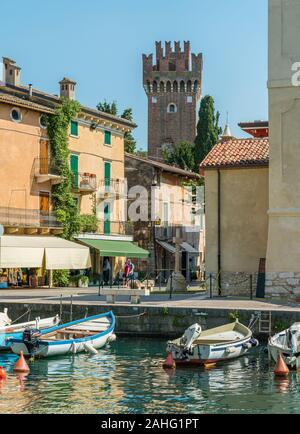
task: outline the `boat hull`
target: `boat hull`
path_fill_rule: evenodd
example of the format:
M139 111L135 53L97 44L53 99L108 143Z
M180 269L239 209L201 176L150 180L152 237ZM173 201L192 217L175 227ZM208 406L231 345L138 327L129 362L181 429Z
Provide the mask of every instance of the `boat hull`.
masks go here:
M200 365L213 364L217 363L231 360L246 355L252 347L250 342L253 337L243 340L234 344L224 345L196 345L188 355L187 353L183 359L182 354L178 348L174 348L168 347L166 351L171 351L173 358L177 365L185 366L192 365Z
M276 363L280 354L283 358L288 367L300 369L300 354L298 350L294 352L289 346L288 348L286 339L287 331L284 331L270 338L268 342L268 350L269 360Z
M98 315L80 320L75 321L48 329L40 333L40 334L34 342L34 346L31 342L24 342L23 335L21 339L11 339L11 348L14 353L19 355L22 351L25 356L33 356L39 358L46 357L50 357L80 353L86 351L92 353L105 346L107 342L113 340L115 324L115 318L112 312L108 312L110 313ZM60 333L68 333L68 339L54 338ZM89 333L87 337L76 337L85 332Z
M84 342L69 341L64 343L58 344L54 342L52 343L40 342L38 349L35 351L34 356L38 358L51 357L64 355L81 353L86 351L85 344L90 344L97 350L102 348L106 345L113 333L113 331L105 336L100 337L95 339L91 339ZM25 343L23 342L12 342L11 347L12 351L16 354L23 352L26 357L31 355Z
M225 325L202 331L200 326L196 324L187 329L181 338L168 342L167 348L167 352L172 354L173 358L177 365L199 365L214 364L238 358L245 355L253 347L258 346L258 341L253 338L251 330L237 321L234 323L225 324Z

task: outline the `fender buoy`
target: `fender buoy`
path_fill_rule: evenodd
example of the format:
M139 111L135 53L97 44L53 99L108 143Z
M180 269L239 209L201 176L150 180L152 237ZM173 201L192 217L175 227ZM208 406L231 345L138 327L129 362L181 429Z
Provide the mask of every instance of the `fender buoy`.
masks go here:
M20 356L14 367L14 372L29 373L30 371L29 367L24 357L23 351L21 351Z
M167 357L164 363L163 364L163 368L168 369L174 369L176 368L176 364L173 358L172 352L169 352Z
M274 371L275 376L287 376L289 373L289 369L283 358L282 354L279 354L276 365Z
M7 377L5 369L1 366L0 367L0 381L2 380L6 380Z

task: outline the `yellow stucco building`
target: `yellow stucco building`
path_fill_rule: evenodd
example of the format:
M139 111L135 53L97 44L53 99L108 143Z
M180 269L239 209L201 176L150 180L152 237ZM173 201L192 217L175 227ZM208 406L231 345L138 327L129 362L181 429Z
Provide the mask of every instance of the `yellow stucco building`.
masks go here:
M45 93L32 87L32 85L24 86L21 82L21 68L11 59L3 57L4 75L0 85L0 151L1 171L0 194L0 224L4 226L5 234L16 235L58 235L63 231L53 211L51 197L53 185L61 182L59 173L51 158L51 152L45 116L53 114L63 98L75 101L76 93L76 83L65 77L59 84L60 96ZM124 134L137 126L128 120L81 105L81 109L77 119L72 120L69 132L70 166L74 176L73 187L73 195L77 199L80 214L91 215L96 211L99 226L97 231L91 238L98 240L125 242L131 243L134 238L126 233L126 217L125 210L126 196L124 162ZM100 272L101 264L99 248L94 248L92 257L94 270ZM111 247L111 255L113 268L122 262ZM91 239L85 233L78 238Z
M244 124L244 129L255 136L248 139L236 139L228 134L223 136L222 140L216 145L201 164L201 169L205 175L205 205L206 227L206 250L205 261L206 277L212 276L212 281L215 294L224 295L250 295L251 278L253 293L255 293L259 271L263 273L263 269L266 256L268 232L268 222L269 168L269 141L267 135L266 123L261 122L252 124Z

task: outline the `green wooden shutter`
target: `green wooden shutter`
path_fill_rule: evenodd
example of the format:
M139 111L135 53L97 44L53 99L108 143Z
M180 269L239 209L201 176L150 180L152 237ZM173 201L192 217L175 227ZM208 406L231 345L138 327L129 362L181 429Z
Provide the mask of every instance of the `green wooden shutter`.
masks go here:
M76 136L78 136L78 122L74 121L71 121L71 135Z
M71 155L71 170L74 176L73 180L73 184L74 188L78 188L78 166L79 168L78 160L78 156L76 155Z
M110 235L110 205L108 202L104 207L104 234L108 235L109 233Z
M108 192L111 184L111 163L109 162L105 162L104 165L104 172L105 188Z
M105 131L105 145L111 145L111 132L109 131Z

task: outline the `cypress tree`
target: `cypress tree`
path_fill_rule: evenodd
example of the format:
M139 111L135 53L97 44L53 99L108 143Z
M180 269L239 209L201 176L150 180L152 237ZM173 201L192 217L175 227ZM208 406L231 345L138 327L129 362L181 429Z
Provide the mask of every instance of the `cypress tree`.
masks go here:
M215 113L214 101L213 97L207 95L202 99L199 111L199 119L197 127L197 135L195 141L195 160L197 171L200 164L213 147L217 143L219 135L221 134L222 130L219 126L219 121L220 113L218 112Z

